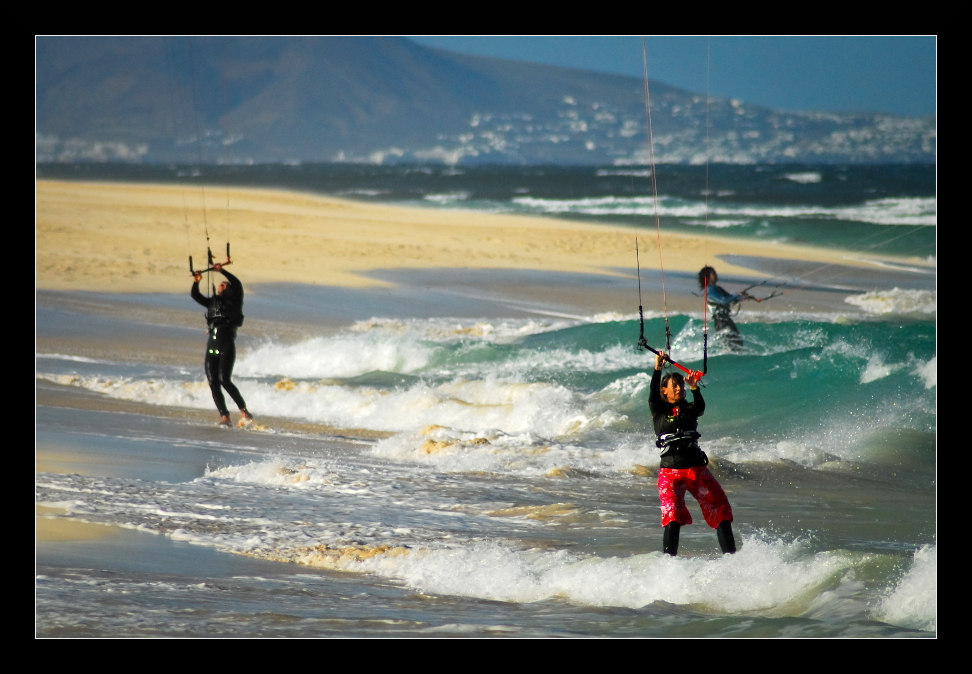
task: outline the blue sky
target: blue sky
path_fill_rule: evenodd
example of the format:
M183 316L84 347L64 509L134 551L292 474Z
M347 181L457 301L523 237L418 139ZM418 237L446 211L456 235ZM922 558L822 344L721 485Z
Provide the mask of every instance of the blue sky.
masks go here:
M712 53L708 77L710 94L742 99L746 102L789 111L851 111L880 112L911 116L935 115L936 108L936 38L932 36L790 36L735 37L731 36L647 36L649 78L704 94L706 90L707 52ZM642 37L621 36L407 36L420 44L464 53L551 64L642 77Z

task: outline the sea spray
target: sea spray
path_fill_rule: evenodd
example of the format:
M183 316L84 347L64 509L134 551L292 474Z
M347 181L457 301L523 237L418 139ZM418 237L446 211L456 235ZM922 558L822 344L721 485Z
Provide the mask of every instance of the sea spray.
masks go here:
M916 551L909 569L880 605L877 614L880 618L897 625L912 627L927 631L937 631L937 544L928 544Z

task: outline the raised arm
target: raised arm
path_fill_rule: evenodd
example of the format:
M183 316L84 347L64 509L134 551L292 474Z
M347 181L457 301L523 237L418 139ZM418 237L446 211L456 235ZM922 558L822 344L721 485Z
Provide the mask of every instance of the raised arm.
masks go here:
M661 371L664 360L663 361L664 353L660 352L656 354L655 365L651 381L649 395L649 409L654 417L657 406L662 403L662 399L660 391Z
M716 285L710 287L708 291L708 298L711 303L728 306L738 303L746 299L744 296L730 293L720 286Z
M207 308L209 308L210 300L202 295L199 289L199 284L201 280L201 274L196 274L194 277L194 282L191 289L191 297L198 303Z

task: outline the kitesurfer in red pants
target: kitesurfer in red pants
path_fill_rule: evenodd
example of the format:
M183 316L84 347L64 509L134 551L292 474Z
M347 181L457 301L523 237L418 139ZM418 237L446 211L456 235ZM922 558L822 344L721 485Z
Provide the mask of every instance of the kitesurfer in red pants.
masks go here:
M702 373L694 372L685 380L678 372L662 376L661 370L666 358L664 352L657 352L650 390L649 405L657 438L656 445L661 453L658 487L661 504L664 533L663 549L665 553L673 556L677 554L680 526L691 524L693 520L685 504L685 492L689 491L698 501L707 524L715 529L723 553L734 553L736 548L731 526L733 518L731 507L723 489L707 467L709 460L698 444L698 419L705 411L705 402L697 385ZM693 393L693 402L685 400L684 389L686 381Z
M207 308L206 316L209 336L205 361L205 370L215 404L221 416L220 425L230 426L230 419L222 389L228 392L238 407L241 415L239 427L249 423L253 418L246 408L246 404L238 389L231 381L236 356L235 341L237 330L243 323L242 307L244 291L239 279L225 270L220 263L213 265L213 270L221 273L227 280L221 283L212 297L204 297L199 290L199 283L202 276L201 272L195 272L191 295L196 302Z

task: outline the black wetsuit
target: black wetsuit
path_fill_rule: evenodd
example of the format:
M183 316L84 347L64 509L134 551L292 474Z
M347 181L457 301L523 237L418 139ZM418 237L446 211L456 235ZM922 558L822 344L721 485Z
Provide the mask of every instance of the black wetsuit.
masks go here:
M207 298L200 293L197 282L192 285L191 296L196 302L207 308L206 320L210 330L205 361L205 371L217 409L222 416L229 416L222 390L226 389L240 410L245 410L246 404L237 387L232 383L231 378L235 362L235 341L237 329L243 322L242 308L244 291L242 285L235 276L222 269L221 273L231 282L221 295L215 295Z
M654 370L650 387L649 408L653 419L654 429L658 439L657 445L661 451L660 468L681 469L707 465L708 460L698 444L698 419L705 411L705 402L700 390L693 390L693 403L683 400L675 405L664 400L660 392L661 370Z

